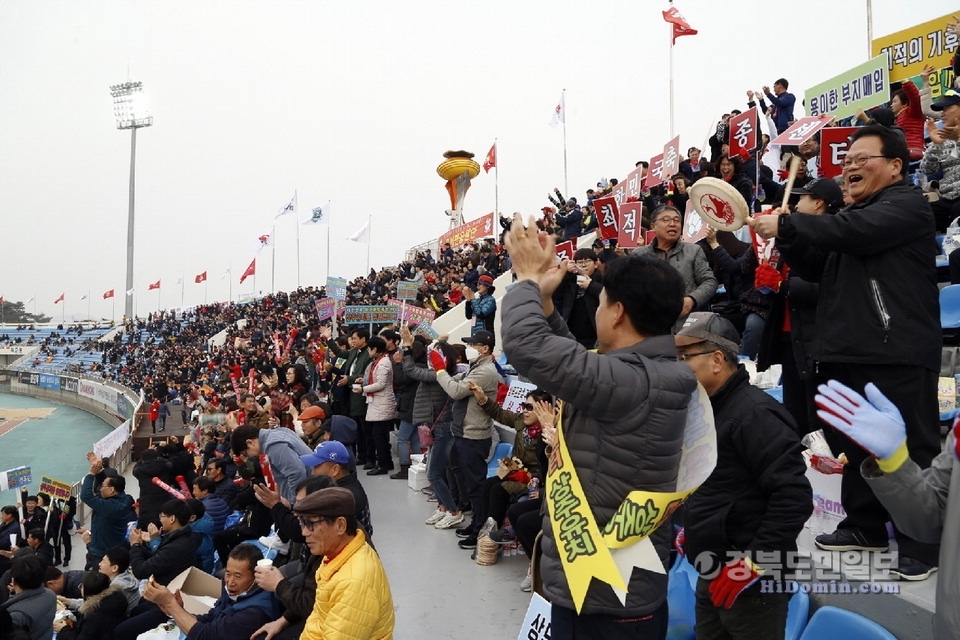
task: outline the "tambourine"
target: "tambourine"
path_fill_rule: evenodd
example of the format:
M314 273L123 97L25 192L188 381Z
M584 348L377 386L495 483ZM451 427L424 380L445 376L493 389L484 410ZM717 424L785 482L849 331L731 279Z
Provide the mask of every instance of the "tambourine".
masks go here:
M749 216L749 208L742 195L733 187L722 179L710 177L699 178L689 189L690 201L694 209L708 224L716 229L724 231L735 231L741 228Z

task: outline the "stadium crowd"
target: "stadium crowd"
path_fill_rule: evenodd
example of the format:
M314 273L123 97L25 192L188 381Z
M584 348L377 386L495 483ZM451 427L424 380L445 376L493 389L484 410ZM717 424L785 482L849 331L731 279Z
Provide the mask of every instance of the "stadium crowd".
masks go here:
M718 465L683 509L648 535L663 565L670 563L671 546L696 562L697 637L783 637L789 595L769 593L813 508L801 438L821 428L834 453L845 452L842 501L848 517L815 541L824 550L887 550L887 521L895 523L901 580L922 580L942 566L956 572L956 506L948 494L950 470L960 462L954 433L941 453L936 391L941 349L934 239L960 212L950 197L960 178L960 93L949 90L929 107L943 122L927 121L919 144L913 123L921 96L914 87L895 91L890 105L863 115L838 180L819 178L817 136L794 148L771 148L767 136L751 152L729 155L729 113L718 121L709 152L690 147L677 173L642 194L643 224L651 239L632 252L600 239L578 247L571 260L555 264L552 244L590 234L599 226L592 202L617 187L617 179L602 180L578 198L554 192L536 220L500 218L504 234L462 247L442 246L348 283L345 304L386 304L402 281L417 283L416 305L443 315L464 301L471 335L433 340L406 325L336 326L316 320L316 302L328 294L322 286L277 293L243 304L214 304L128 321L114 339L80 347L98 349L102 359L87 372L145 392L154 407L171 405L196 431L188 444L173 438L142 454L134 469L140 499L128 496L125 480L93 456L79 497L93 512L86 539L86 572L61 572L57 566L72 507L43 496L0 511L0 568L11 591L0 589L0 613L38 637L133 639L170 619L186 637L390 638L394 622L390 587L374 546L374 522L360 474L407 480L415 453L428 450L427 526L456 532L458 546L473 551L478 564L495 562L498 547L518 543L530 559L542 552L538 573L530 570L520 589L537 589L552 602L553 637L665 637L667 576L635 568L625 602L598 579L578 602L560 560L570 553L569 518L544 510L544 489L557 469L573 469L597 527L605 528L631 490L674 491L688 404L699 382L714 408ZM711 229L695 244L682 239L690 187L705 176L729 183L755 215L739 233ZM222 578L221 596L207 614L191 615L168 584L192 566ZM748 91L747 107L759 104L773 136L794 122L795 99L782 77L761 91ZM783 403L753 387L739 357L782 366ZM500 345L519 374L535 385L515 412L502 408L509 378L493 355ZM960 634L954 583L939 582L935 633ZM512 453L488 479L488 463L500 438L495 422L515 430ZM784 202L783 169L794 155L803 161L791 198ZM517 283L497 301L494 280L509 270ZM934 209L914 182L940 194ZM762 258L753 248L767 238L776 240ZM44 525L46 509L57 509L54 529ZM58 597L73 614L53 616ZM398 430L398 456L390 450L390 431ZM28 534L10 542L23 518ZM262 564L276 541L282 552ZM496 344L494 321L501 327L503 345ZM209 340L225 331L222 347Z

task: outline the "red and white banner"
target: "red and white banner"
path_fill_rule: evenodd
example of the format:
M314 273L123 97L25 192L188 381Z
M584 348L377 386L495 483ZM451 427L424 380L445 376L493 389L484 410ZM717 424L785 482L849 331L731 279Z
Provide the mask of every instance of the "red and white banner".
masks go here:
M195 283L198 284L205 282L207 279L207 272L205 271L200 274L198 274L195 278Z
M154 290L162 288L161 287L161 280L159 280L154 283L149 284L148 287L148 291L150 290Z
M833 120L832 116L826 115L820 116L807 116L799 119L781 134L771 141L770 145L797 146L810 138Z
M662 156L662 170L661 179L668 179L677 173L679 169L680 159L679 136L678 135L664 145Z
M614 198L619 206L622 206L632 198L638 200L642 198L644 187L642 174L642 167L637 167L627 175L625 179L619 182L610 192L610 197Z
M825 178L833 178L842 174L843 162L851 144L849 138L856 131L856 127L826 127L821 132L819 167L819 176Z
M103 298L104 300L115 297L114 296L114 289L111 289L103 294Z
M255 276L256 272L256 259L253 259L250 264L243 273L240 278L240 284L242 284L246 278L251 276Z
M617 201L612 197L605 197L593 200L593 204L598 224L598 231L600 238L604 240L618 238L618 223L619 215Z
M465 243L472 242L477 239L488 237L495 235L493 224L493 213L489 213L475 220L455 228L440 236L439 241L440 246L448 242L455 248L460 246Z
M576 244L575 239L566 241L555 246L555 250L556 254L560 261L567 260L573 260L576 249Z
M658 185L663 181L663 155L662 153L650 159L649 163L650 165L644 186L645 189L649 189Z
M488 152L482 165L485 173L488 173L490 169L497 166L496 153L496 144L495 142Z
M622 204L619 208L619 220L617 240L617 247L624 249L637 248L639 234L642 230L641 226L642 216L642 204L638 202L634 202Z
M741 152L751 153L757 146L757 131L756 127L757 119L757 109L754 107L730 119L729 124L729 156L735 156L742 155Z

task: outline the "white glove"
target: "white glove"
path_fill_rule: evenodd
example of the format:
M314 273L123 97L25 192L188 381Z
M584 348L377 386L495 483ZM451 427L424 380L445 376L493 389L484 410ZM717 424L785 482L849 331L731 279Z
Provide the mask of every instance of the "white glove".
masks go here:
M872 382L865 386L866 399L855 391L835 380L831 380L825 385L819 385L815 401L818 407L817 415L825 422L847 436L876 458L883 460L889 459L906 444L906 426L898 409Z

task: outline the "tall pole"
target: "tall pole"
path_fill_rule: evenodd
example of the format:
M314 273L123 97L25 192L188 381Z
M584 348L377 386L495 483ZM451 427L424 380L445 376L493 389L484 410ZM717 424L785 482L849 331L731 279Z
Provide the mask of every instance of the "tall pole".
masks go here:
M232 262L228 271L229 275L230 273L229 282L229 297L228 302L232 303Z
M497 139L495 138L494 146L495 170L495 216L497 221L499 221L500 213L499 214L498 193L499 152L497 145Z
M673 46L673 29L674 25L668 23L668 36L670 40L669 51L669 117L670 139L674 138L675 125L674 120L674 69ZM672 0L670 0L670 5L672 8Z
M135 180L137 127L131 127L131 146L129 188L126 269L126 292L133 288L134 276L134 231L135 209ZM129 318L133 318L134 304L132 296L126 296L125 305L125 315Z
M181 313L183 313L184 303L184 285L185 287L183 275L180 280L181 288Z
M327 230L326 263L326 270L325 277L328 278L330 277L330 248L331 228L332 224L328 217L327 224Z
M295 189L294 206L294 216L297 233L296 231L297 250L296 254L297 258L297 288L300 288L300 233L299 228L300 226L298 210L298 203L297 192Z
M866 0L867 34L867 49L868 47L867 60L872 57L873 24L872 26L872 0Z
M366 273L369 274L370 268L370 249L372 242L372 214L368 215L367 236L367 242L368 246L367 257Z
M88 302L88 321L92 320L91 313L91 302L90 291L88 290L87 298Z
M271 251L271 293L276 291L275 284L275 255L276 247L275 228L275 224L272 228L271 233L272 244Z
M568 188L567 177L568 173L567 168L567 153L566 130L566 120L567 114L565 104L565 90L563 88L561 102L562 100L563 126L563 148L564 170L564 194L569 194Z

